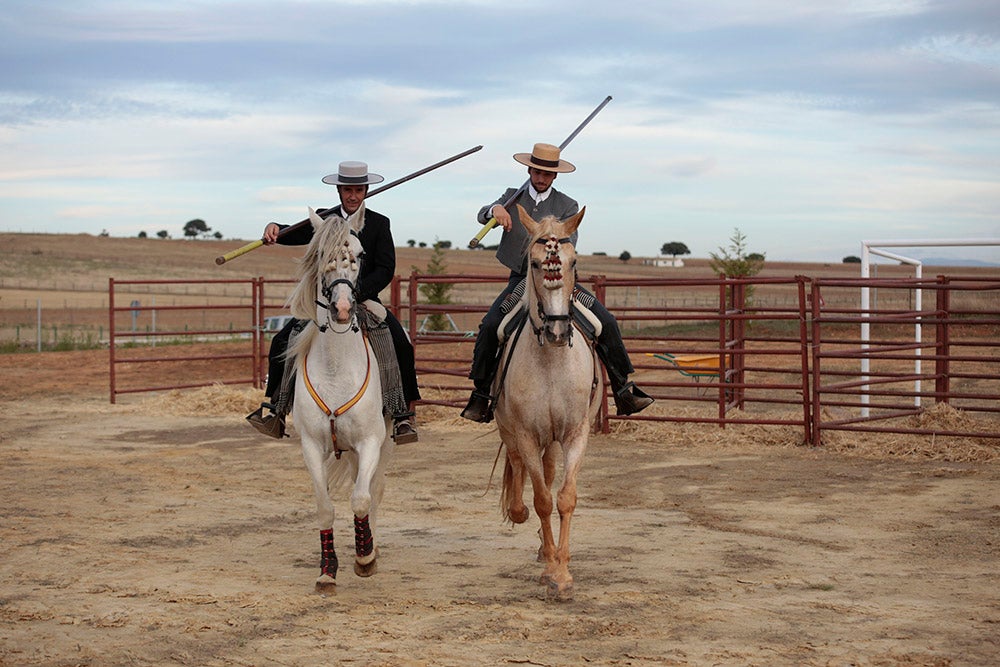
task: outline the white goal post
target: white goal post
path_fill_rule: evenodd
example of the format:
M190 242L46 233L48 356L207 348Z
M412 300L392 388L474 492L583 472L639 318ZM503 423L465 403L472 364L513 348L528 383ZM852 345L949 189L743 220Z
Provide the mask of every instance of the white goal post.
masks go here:
M920 260L902 256L882 249L893 247L945 247L1000 246L1000 238L985 238L983 239L942 239L862 241L861 276L865 280L871 277L871 256L876 255L914 266L916 280L922 279L922 264ZM864 353L869 349L870 333L870 324L867 320L871 305L871 288L864 285L861 289L861 346ZM922 333L919 315L916 319L914 338L917 345L915 352L914 373L917 377L914 383L914 406L919 407L921 403L920 399L921 381L919 377L921 370L921 350L920 346ZM870 397L868 393L868 383L870 368L870 361L867 354L863 354L861 360L861 379L867 383L861 386L862 417L868 417ZM922 290L917 288L914 301L915 311L920 312L922 308Z

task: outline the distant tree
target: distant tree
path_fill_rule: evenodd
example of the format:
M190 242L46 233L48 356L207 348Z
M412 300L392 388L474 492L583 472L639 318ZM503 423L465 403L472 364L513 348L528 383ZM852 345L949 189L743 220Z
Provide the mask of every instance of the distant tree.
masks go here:
M423 283L418 290L423 294L429 304L438 305L451 303L450 293L455 284L446 282L436 283ZM426 273L430 275L440 275L446 273L445 250L448 246L444 246L440 240L434 243L432 254L427 266ZM432 331L444 331L450 328L448 320L445 313L432 313L427 320L426 329Z
M109 235L108 231L105 229L103 229L100 234L99 236L102 237L108 237Z
M414 239L410 239L407 241L407 245L411 248L412 248L416 245L416 241Z
M842 263L848 264L857 263L859 264L863 261L859 257L851 255L852 256L847 256L843 258Z
M711 260L709 265L714 272L730 278L747 278L758 274L763 268L765 257L763 253L747 253L747 237L736 227L730 239L730 245L725 248L719 247L719 253L709 253ZM745 291L747 302L750 302L753 290L752 286L748 285Z
M220 240L223 238L223 234L219 231L215 231L213 235L213 238Z
M165 239L169 238L169 234L167 230L161 230L156 233L157 237L161 239Z
M592 254L595 256L607 256L607 253L603 251L597 251Z
M198 219L193 219L186 223L183 228L184 234L187 237L196 237L202 234L206 234L211 231L211 228L206 224L204 220Z
M140 231L138 234L138 238L144 239L148 237L147 233L144 231Z
M660 253L666 255L671 255L675 260L677 255L686 255L691 253L685 243L673 241L662 245Z
M427 247L427 243L422 241L418 243L419 248L423 248Z
M623 262L623 263L627 263L631 258L632 256L627 250L622 252L619 256L619 260Z
M450 249L452 246L452 242L449 240L439 240L435 242L434 247L437 248L439 247L443 249Z

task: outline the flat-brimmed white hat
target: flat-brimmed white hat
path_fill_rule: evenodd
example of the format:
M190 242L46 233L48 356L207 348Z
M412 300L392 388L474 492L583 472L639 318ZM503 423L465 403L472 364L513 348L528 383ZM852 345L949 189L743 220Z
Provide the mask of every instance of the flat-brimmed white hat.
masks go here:
M368 172L368 164L358 161L344 161L339 164L338 173L325 176L322 180L323 183L331 185L368 185L382 182L385 179L380 175Z
M535 143L532 153L517 153L513 156L516 161L527 166L546 171L560 173L566 173L575 171L575 166L567 161L560 159L560 147L545 143Z

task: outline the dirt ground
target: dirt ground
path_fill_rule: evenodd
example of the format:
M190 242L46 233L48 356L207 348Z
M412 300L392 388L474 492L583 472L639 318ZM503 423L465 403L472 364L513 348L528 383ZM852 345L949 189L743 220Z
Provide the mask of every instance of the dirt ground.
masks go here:
M95 351L0 356L0 615L0 665L444 665L992 665L1000 663L1000 468L995 457L985 463L914 456L881 458L827 448L805 448L787 440L693 425L660 424L652 430L593 437L583 469L572 543L576 596L570 602L548 602L538 581L536 519L514 528L500 521L497 487L488 485L499 438L490 428L465 422L437 407L420 412L421 442L397 449L378 526L379 571L373 578L357 578L350 569L352 533L346 493L339 499L336 538L342 563L337 594L323 598L312 591L320 554L311 488L295 437L280 442L258 435L242 419L260 395L250 390L201 390L107 402L106 352Z

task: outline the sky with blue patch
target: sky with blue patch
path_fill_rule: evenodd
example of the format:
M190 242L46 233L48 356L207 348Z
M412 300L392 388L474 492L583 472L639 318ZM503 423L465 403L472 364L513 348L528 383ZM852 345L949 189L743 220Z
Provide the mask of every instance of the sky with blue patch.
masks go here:
M558 177L554 185L587 206L579 250L654 257L666 242L680 241L698 258L725 247L738 228L750 249L774 260L833 262L861 253L861 241L1000 238L1000 4L994 0L635 0L625 3L585 0L383 0L287 1L224 0L6 0L0 18L0 231L134 235L162 230L181 238L185 222L198 217L226 238L257 239L268 221L296 222L308 208L336 204L336 190L320 181L343 160L363 160L390 181L479 144L482 151L372 198L368 206L391 217L396 243L448 240L462 249L477 232L476 210L528 177L511 156L539 142L558 144L608 95L614 99L563 152L578 170ZM897 251L910 256L965 257L1000 263L1000 247ZM483 243L500 240L495 230Z

